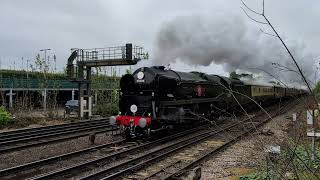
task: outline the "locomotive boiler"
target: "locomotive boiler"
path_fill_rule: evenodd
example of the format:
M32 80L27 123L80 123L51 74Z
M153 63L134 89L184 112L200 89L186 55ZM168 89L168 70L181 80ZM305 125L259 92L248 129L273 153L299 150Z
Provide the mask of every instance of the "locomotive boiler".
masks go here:
M119 125L122 133L128 138L147 136L156 131L178 127L182 125L188 125L189 127L202 121L201 116L209 117L218 116L223 111L242 105L250 103L252 98L261 101L265 101L269 99L276 99L286 96L284 87L269 85L257 85L245 83L239 80L216 75L210 75L198 72L179 72L167 69L163 66L154 66L152 67L143 67L138 69L132 74L125 74L120 81L119 115L110 117L110 123ZM301 94L305 91L296 91L296 94ZM280 94L279 92L285 92Z

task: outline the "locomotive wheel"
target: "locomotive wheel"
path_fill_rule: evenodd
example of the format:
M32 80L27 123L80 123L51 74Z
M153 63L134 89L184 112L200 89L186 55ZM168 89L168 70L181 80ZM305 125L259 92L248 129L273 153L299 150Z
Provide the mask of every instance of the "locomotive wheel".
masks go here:
M192 109L193 113L198 115L199 113L199 104L195 104ZM199 121L200 119L200 117L195 115L196 116L196 120Z

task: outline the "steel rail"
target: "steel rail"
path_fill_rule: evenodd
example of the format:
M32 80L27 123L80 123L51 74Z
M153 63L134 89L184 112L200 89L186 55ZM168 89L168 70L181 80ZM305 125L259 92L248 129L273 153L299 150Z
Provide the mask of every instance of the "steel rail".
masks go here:
M73 128L69 130L70 129L66 129L62 131L47 133L39 135L38 134L34 134L34 136L18 139L11 140L2 142L0 142L0 146L6 146L12 144L22 143L27 142L34 140L38 140L42 138L46 138L51 137L62 135L75 133L78 132L88 131L96 129L105 128L111 127L112 126L108 124L102 125L99 124L95 125L87 127L83 127Z
M226 127L216 131L212 132L212 130L210 130L206 131L194 136L192 136L186 139L183 139L173 144L170 144L160 149L150 152L146 154L143 154L135 158L129 160L108 168L87 176L81 179L114 179L129 172L131 172L138 168L140 168L145 165L165 157L165 156L175 152L189 146L202 141L210 137L217 135L222 132L241 124L245 121L247 121L252 118L248 118L248 119L229 125ZM104 177L104 175L110 173L115 170L123 168L123 166L130 166L126 168L118 171L106 177ZM148 158L146 157L150 156L150 158L144 161L142 160ZM163 152L161 151L165 151L168 150L167 152ZM143 161L139 163L138 164L139 161ZM169 149L172 148L174 149Z
M184 166L174 173L164 178L165 180L174 179L179 176L180 176L185 173L186 170L189 169L205 159L206 158L210 156L215 155L222 151L228 147L236 142L243 137L252 132L255 131L255 128L253 127L248 130L235 137L232 138L232 139L213 149L191 162ZM284 113L284 109L289 107L290 108L294 106L296 104L292 103L287 103L280 111L278 115L278 113L274 113L271 117L273 118L270 118L269 117L260 122L255 126L258 128L265 124L271 120L275 117ZM157 173L153 173L152 175L153 176ZM149 179L150 175L148 178L144 178L147 179Z
M110 179L114 179L118 177L141 168L147 164L151 164L158 160L162 159L166 157L170 154L174 153L182 149L195 144L203 141L213 136L219 135L222 132L227 131L239 125L243 125L243 122L251 121L253 117L238 122L214 132L206 133L187 139L172 145L167 146L163 148L140 156L103 170L87 176L81 179L103 179L101 180ZM253 122L255 123L249 131L257 130L255 129L263 124L272 119L272 118L268 117L261 122L255 121ZM175 148L163 153L161 151L165 150L171 147ZM238 141L239 137L232 140L232 142ZM144 160L146 157L147 159L149 155L151 159ZM276 116L278 113L274 113L272 117ZM106 177L104 175L112 173L112 174ZM121 169L114 173L113 173L116 169ZM177 147L174 146L180 144L182 145ZM246 132L242 135L249 133L250 132ZM123 169L124 165L127 168ZM156 154L160 152L160 154Z
M107 119L103 118L101 119L92 120L88 120L82 121L69 123L63 124L53 125L41 127L33 128L28 128L24 129L14 130L3 132L0 133L0 139L7 137L20 135L23 134L29 134L35 132L39 132L58 129L75 126L81 125L90 124L97 122L104 121Z
M108 125L104 125L106 126L100 126L99 128L95 127L96 128L91 128L92 131L88 132L89 129L82 129L79 133L79 131L71 131L63 133L59 133L60 136L57 137L52 137L56 135L51 134L45 136L49 136L53 138L49 139L51 138L43 139L37 139L39 140L32 138L36 141L19 144L17 145L7 146L3 148L0 148L0 153L5 153L9 151L19 150L31 147L38 146L46 144L48 144L56 142L60 142L71 139L87 136L91 133L93 132L97 134L104 133L116 130L118 130L110 127L112 126ZM64 134L72 134L74 135L64 136L60 137ZM101 129L103 130L98 130Z
M164 170L170 167L175 165L176 164L180 163L182 161L180 160L176 160L178 161L173 161L175 162L171 163L168 165L155 172L151 174L146 177L143 178L143 180L146 180L152 178L154 176L155 176L161 172L162 172L166 171Z
M128 152L136 150L138 148L143 148L151 145L155 145L160 143L163 142L167 141L169 137L164 137L166 138L159 139L156 141L155 142L157 144L152 144L153 142L151 142L132 148L122 151L121 151L117 153L102 157L93 162L89 161L84 162L86 163L82 163L69 167L63 168L43 174L41 174L30 179L45 179L55 177L66 174L71 171L76 170L77 168L81 169L86 167L86 165L94 164L97 163L102 162L107 159L110 158L119 156ZM58 158L60 157L58 155L57 157L53 157L53 159ZM37 162L35 162L35 166L33 167L37 167ZM42 163L46 164L46 160ZM189 133L193 130L188 130L189 132ZM64 159L64 157L62 154L62 159ZM18 172L13 170L13 171L10 172ZM178 136L177 136L175 137L180 137ZM1 170L0 173L1 175Z
M90 123L80 124L70 127L61 127L57 129L44 130L40 132L33 132L25 134L16 134L18 135L13 134L8 137L0 138L0 145L5 144L9 142L17 142L25 140L33 139L36 137L42 138L40 137L43 136L45 137L45 135L56 134L59 132L63 132L75 130L79 130L91 127L98 127L99 125L108 124L106 125L110 124L107 122L103 122L103 121L101 122L94 122Z
M104 156L97 158L99 159L90 160L77 164L75 164L71 166L59 169L46 173L30 178L31 179L35 180L36 179L49 179L55 177L61 176L65 174L69 174L73 171L79 169L84 170L82 169L93 165L99 165L99 163L104 161L108 159L115 158L124 154L143 149L148 147L149 148L164 142L167 142L176 138L185 136L189 134L197 131L201 129L203 129L203 127L198 127L193 129L188 130L169 136L153 141L142 144L131 148L120 151L119 152Z
M118 140L120 141L115 141L110 143L99 145L83 149L76 151L71 152L55 156L28 163L21 165L0 170L0 177L1 177L12 174L13 173L19 172L31 169L32 168L38 167L42 165L46 165L50 163L67 159L89 152L93 150L102 149L102 148L111 147L111 146L121 144L125 142L125 140Z
M226 148L228 147L239 140L239 139L243 137L249 133L254 131L257 129L253 127L246 131L235 137L218 147L212 150L205 154L193 161L188 164L174 173L170 175L163 179L174 179L174 177L182 175L184 172L184 170L188 169L201 161L210 155L215 155L222 151ZM256 125L257 128L261 126L270 120L272 120L268 117L262 122Z

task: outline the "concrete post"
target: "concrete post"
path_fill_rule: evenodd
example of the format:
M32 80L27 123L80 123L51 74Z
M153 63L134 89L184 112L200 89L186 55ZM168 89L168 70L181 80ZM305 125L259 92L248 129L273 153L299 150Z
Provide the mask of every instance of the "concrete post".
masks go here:
M316 139L315 132L316 132L315 123L316 122L315 119L316 118L315 115L315 110L313 110L312 113L312 119L313 117L312 122L313 135L312 138L312 153L311 160L315 160L316 152L316 144L315 137Z
M81 96L79 100L80 106L80 118L83 118L84 116L84 103L83 105L84 98L82 97Z
M9 97L9 108L13 108L13 95L12 88L10 88Z
M75 92L74 87L72 90L72 100L74 100Z
M95 94L95 99L94 104L97 105L97 101L98 97L96 96L98 96L97 91L96 89Z
M89 119L92 115L92 97L88 97L88 107L87 105L88 109L88 113Z
M43 106L45 112L47 108L47 90L48 89L44 88L43 95Z

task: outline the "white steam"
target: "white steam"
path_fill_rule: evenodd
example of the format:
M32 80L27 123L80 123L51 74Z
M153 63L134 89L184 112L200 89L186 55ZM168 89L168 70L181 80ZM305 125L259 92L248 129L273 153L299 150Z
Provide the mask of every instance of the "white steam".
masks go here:
M261 69L279 78L287 83L291 84L295 82L301 82L301 77L295 72L289 70L297 70L288 54L277 38L262 33L255 27L249 27L242 18L234 16L222 17L184 16L186 17L178 17L170 21L163 23L157 35L155 53L154 63L164 65L179 60L190 65L208 65L212 63L223 65L225 71L229 72L234 71L244 71L254 73L264 73ZM313 54L308 53L304 44L295 42L288 42L289 48L297 60L307 77L313 74L313 64L315 59ZM277 65L272 65L272 63L277 63L286 67L284 68L278 68ZM263 78L270 80L273 78L265 74Z

